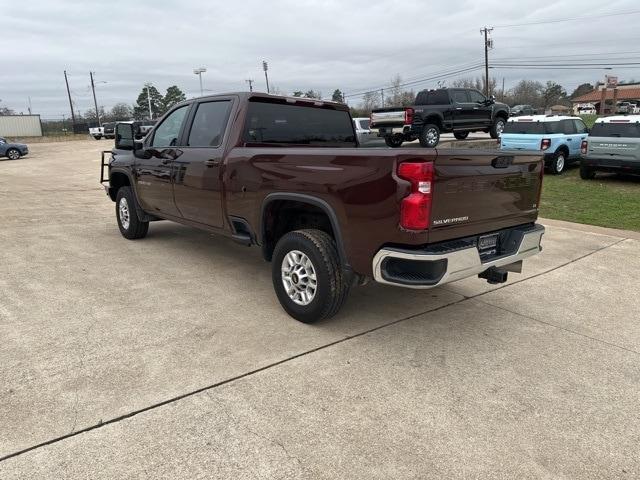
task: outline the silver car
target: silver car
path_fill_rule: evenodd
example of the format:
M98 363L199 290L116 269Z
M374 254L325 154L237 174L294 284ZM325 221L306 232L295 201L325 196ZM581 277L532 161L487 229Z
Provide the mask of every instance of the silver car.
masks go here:
M358 140L359 146L364 146L371 145L375 143L384 144L376 135L376 133L370 129L369 121L370 122L369 118L360 117L358 118L353 118L354 126Z
M588 136L581 144L581 160L580 175L582 179L593 179L598 171L634 174L640 174L640 115L625 115L623 116L610 116L597 119Z
M23 144L15 143L8 142L5 138L0 137L0 157L7 157L12 160L17 160L22 156L28 154L28 149L27 145Z

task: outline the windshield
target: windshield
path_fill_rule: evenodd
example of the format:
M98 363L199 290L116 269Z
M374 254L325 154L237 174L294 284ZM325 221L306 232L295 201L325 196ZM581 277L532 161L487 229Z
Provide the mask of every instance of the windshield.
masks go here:
M4 144L5 142L6 144L6 140L5 139L0 137L0 143Z
M591 131L590 136L595 137L617 137L636 138L640 138L640 124L636 123L595 123Z

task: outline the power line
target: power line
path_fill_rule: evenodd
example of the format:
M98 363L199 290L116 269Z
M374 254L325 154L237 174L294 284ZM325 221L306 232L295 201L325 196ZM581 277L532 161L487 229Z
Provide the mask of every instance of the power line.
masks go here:
M566 22L583 20L590 19L599 19L605 17L617 16L626 15L631 15L640 13L640 10L633 10L629 11L597 14L580 16L578 17L567 18L552 20L539 21L516 24L496 25L495 24L494 28L506 28L526 26L537 25L550 24Z

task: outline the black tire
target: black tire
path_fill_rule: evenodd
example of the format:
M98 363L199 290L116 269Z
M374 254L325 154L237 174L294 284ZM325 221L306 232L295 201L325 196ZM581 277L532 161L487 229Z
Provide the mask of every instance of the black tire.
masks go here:
M103 138L100 136L94 136L93 138L96 140L100 140Z
M389 136L385 137L385 142L388 147L395 148L399 148L402 146L403 140L401 136L399 135L392 135L394 136Z
M496 117L489 131L491 138L496 139L498 139L503 131L506 124L506 120L503 117L500 116Z
M555 175L560 175L565 171L567 163L567 153L563 150L557 150L554 154L549 164L549 170Z
M427 148L434 148L438 145L440 137L440 129L437 125L433 124L425 124L422 129L419 136L419 141L421 146Z
M463 140L467 138L469 134L469 132L454 132L454 137L459 140Z
M344 302L349 291L350 284L343 271L335 243L332 237L323 231L312 229L305 229L290 232L286 234L277 242L272 259L272 280L275 292L282 307L292 317L304 323L311 323L331 317L337 313ZM303 258L294 252L303 253L311 263L311 272L315 274L316 287L313 291L311 300L300 296L297 300L301 302L307 300L308 304L304 305L299 303L289 295L285 286L285 279L291 282L293 296L298 297L300 288L309 293L309 273L307 269L295 270L295 263L291 266L289 254L293 254L293 258L303 262ZM287 277L283 272L283 267L289 268ZM298 277L294 276L301 271L302 275ZM283 265L286 257L287 262Z
M124 186L118 190L116 198L116 215L118 226L123 237L131 240L143 238L148 234L149 222L140 221L136 212L136 199L130 186Z
M586 180L590 180L595 178L596 173L595 169L586 166L581 164L580 167L580 175L581 179Z
M11 148L6 151L6 155L9 159L14 160L16 160L20 158L21 156L21 154L19 150L15 148Z

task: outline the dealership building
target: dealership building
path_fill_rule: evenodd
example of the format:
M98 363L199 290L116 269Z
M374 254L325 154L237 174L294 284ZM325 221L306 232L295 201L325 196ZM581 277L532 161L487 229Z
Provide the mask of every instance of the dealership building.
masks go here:
M610 114L615 113L615 104L619 102L630 102L640 105L640 82L619 84L614 88L608 87L604 93L605 105L605 114ZM600 105L603 99L603 94L604 84L598 84L595 90L584 95L571 99L576 112L578 105L590 104L594 105L596 112L600 113Z

